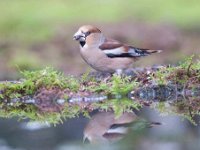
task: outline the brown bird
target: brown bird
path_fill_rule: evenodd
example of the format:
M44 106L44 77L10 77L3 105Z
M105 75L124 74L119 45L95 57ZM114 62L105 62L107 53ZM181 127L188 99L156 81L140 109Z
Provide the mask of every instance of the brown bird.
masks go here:
M99 112L93 116L86 126L84 130L84 136L83 140L84 140L88 139L90 143L94 144L99 143L106 143L115 142L120 140L125 137L125 135L129 133L129 132L134 133L142 129L150 128L157 125L161 125L161 123L157 122L149 122L143 118L139 118L134 112L124 112L120 117L116 118L114 112Z
M116 118L114 113L112 112L100 112L95 115L94 115L86 126L84 130L84 136L83 140L85 141L87 139L92 143L107 143L115 141L117 141L123 138L126 133L127 135L128 129L128 128L126 125L132 122L137 119L137 117L134 112L127 113L127 112L122 114L119 118Z
M106 38L98 28L91 25L85 25L81 27L80 27L76 33L74 35L74 39L80 42L80 52L82 57L86 62L88 64L97 71L114 73L115 72L121 74L123 70L128 68L139 58L145 56L147 56L153 53L159 53L163 50L156 50L144 49L131 46L122 43L116 40Z

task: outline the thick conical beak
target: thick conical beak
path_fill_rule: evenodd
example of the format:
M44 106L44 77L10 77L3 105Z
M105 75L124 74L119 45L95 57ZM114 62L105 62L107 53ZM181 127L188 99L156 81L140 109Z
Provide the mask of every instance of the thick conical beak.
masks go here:
M74 40L85 41L85 35L79 31L75 33L73 37Z
M78 40L82 37L79 35L74 35L73 38L74 40Z

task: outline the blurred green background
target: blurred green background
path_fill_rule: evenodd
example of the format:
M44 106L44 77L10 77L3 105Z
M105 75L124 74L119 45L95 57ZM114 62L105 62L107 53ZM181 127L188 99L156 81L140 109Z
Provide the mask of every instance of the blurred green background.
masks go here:
M86 71L89 67L84 63L79 54L79 44L72 40L72 36L81 25L88 24L95 25L101 29L106 36L114 38L138 47L160 49L164 49L164 53L141 60L134 66L149 66L153 64L174 63L189 55L199 53L200 27L200 1L192 0L170 0L166 1L160 0L128 0L124 1L120 0L88 0L80 1L76 0L72 1L62 0L45 0L41 1L33 0L1 0L0 3L0 65L0 80L10 79L14 79L18 77L18 70L29 69L35 69L42 68L46 66L51 66L70 74L78 74Z

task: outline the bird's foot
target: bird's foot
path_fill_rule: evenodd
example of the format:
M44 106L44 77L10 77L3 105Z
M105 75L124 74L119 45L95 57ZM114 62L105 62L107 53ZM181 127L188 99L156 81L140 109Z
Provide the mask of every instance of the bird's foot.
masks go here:
M116 75L121 76L123 75L123 70L121 69L117 69L115 73Z

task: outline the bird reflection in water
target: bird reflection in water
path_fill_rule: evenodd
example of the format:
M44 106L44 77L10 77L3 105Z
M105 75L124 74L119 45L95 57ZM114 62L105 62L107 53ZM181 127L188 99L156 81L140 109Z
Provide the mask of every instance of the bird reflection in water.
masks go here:
M138 129L139 128L147 128L151 127L155 125L159 125L162 123L156 122L149 122L145 120L140 118L133 112L126 112L121 115L122 116L116 117L117 116L113 113L115 112L99 112L93 116L86 126L84 130L84 137L83 139L84 143L87 139L90 143L94 144L101 143L109 143L116 142L124 138L127 133L128 135L128 133Z

